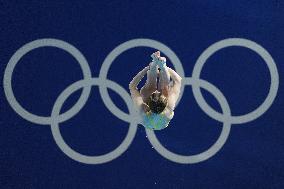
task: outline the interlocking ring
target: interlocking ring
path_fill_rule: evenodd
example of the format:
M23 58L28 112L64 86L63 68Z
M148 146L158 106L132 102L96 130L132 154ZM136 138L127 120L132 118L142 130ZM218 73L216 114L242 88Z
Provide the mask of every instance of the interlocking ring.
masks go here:
M175 69L183 79L184 75L184 71L181 63L178 57L177 56L170 48L163 44L157 41L149 39L134 39L123 43L119 45L113 50L108 54L104 61L100 70L99 77L99 78L103 79L107 79L107 74L110 67L112 63L116 58L118 56L124 52L132 48L139 47L148 47L157 49L164 53L169 59L172 62ZM112 101L110 97L106 88L102 85L100 86L99 87L99 91L102 98L102 99L109 110L111 110L114 115L123 120L127 122L128 122L133 118L127 114L123 112L118 108L116 106ZM176 106L178 106L180 100L184 90L184 85L182 85L180 95L177 101ZM141 121L140 119L139 124Z
M176 163L189 164L197 163L208 159L217 153L223 146L228 138L232 124L239 124L255 120L267 111L272 104L277 94L279 83L279 77L276 65L272 57L265 49L255 42L246 39L238 38L229 38L218 42L212 45L204 51L198 59L193 70L192 77L185 77L183 68L179 59L173 51L165 45L157 41L149 39L134 39L126 42L116 47L106 58L103 63L100 71L99 78L92 78L90 69L86 60L80 51L73 46L61 40L53 39L41 39L33 41L25 45L15 52L8 63L4 75L3 85L6 97L9 103L16 113L30 122L45 125L50 125L53 137L59 148L68 156L78 162L89 164L99 164L111 161L118 157L127 150L133 140L137 130L137 126L141 121L132 103L131 97L128 92L115 82L107 79L107 74L110 67L115 58L125 51L135 47L149 47L157 49L163 52L172 62L176 70L183 79L181 91L177 104L178 105L182 97L185 85L192 85L194 96L198 104L204 112L212 118L223 123L223 127L220 135L216 142L207 150L201 153L194 155L186 156L169 151L160 143L152 130L145 129L150 142L159 154L168 159ZM47 46L56 47L64 50L70 53L79 63L83 72L84 78L70 85L60 94L55 103L50 117L39 116L26 111L17 101L12 90L11 81L14 68L23 55L34 49ZM220 49L225 48L230 46L241 46L251 49L260 55L266 62L270 72L271 80L271 84L269 93L264 102L253 112L240 116L232 116L230 108L226 99L219 89L207 81L199 79L202 67L210 56ZM122 120L130 123L129 129L125 138L117 148L107 154L96 156L87 156L75 151L65 143L59 129L59 124L71 118L77 114L85 104L89 96L91 89L94 85L98 86L100 94L106 107L117 117ZM60 115L60 111L64 102L69 96L82 87L83 91L79 99L71 109ZM130 114L121 111L112 101L108 93L107 88L111 88L121 96L127 105ZM206 103L199 88L203 88L209 92L216 98L220 105L223 113L217 112Z
M223 123L223 127L220 135L216 142L207 150L199 154L186 156L174 153L168 150L160 143L152 130L146 130L147 135L150 142L154 147L157 151L159 153L164 157L172 161L177 163L190 164L197 163L206 160L216 154L222 147L225 143L228 137L230 132L231 124L228 119L224 119L226 120ZM193 85L201 87L205 89L212 94L216 98L219 103L224 114L224 117L228 118L229 117L231 116L230 108L226 99L220 91L213 85L206 81L200 79L198 80L193 80L192 78L188 77L186 77L184 83L187 85Z
M39 116L31 113L26 110L19 104L14 95L12 87L12 75L15 67L19 61L24 55L33 50L42 47L56 47L66 51L74 57L78 62L82 70L84 79L91 78L91 73L88 62L81 52L76 48L70 44L58 39L39 39L26 44L16 51L13 55L9 61L5 70L3 82L4 90L7 99L10 105L14 110L17 113L23 118L33 123L44 125L50 125L52 117ZM89 96L92 87L85 87L78 101L71 109L64 113L60 115L60 122L63 122L71 118L78 113L82 106L84 106Z
M270 88L268 95L265 100L258 108L251 112L244 115L238 116L231 116L229 119L232 124L239 124L249 122L255 120L266 112L272 104L277 94L279 83L279 77L276 65L271 55L262 47L258 44L252 41L246 39L238 38L231 38L223 40L213 44L209 47L201 54L196 63L193 70L192 77L199 80L201 72L203 66L209 57L213 55L217 51L227 47L236 46L245 47L250 49L260 55L263 60L264 60L268 67L271 79L271 83ZM198 104L207 115L216 120L222 122L226 119L223 115L216 111L210 106L207 103L204 99L200 90L199 86L193 85L193 92L194 96L198 103Z
M60 149L67 155L71 158L79 162L90 164L98 164L105 163L114 159L118 157L125 151L126 151L134 138L137 128L137 122L133 119L131 120L128 132L125 139L123 141L116 149L109 153L104 155L96 156L89 156L83 155L75 151L66 144L60 133L59 126L58 127L59 120L52 119L51 128L52 133L55 140ZM107 87L112 89L120 95L126 103L129 110L130 114L134 115L137 114L134 107L131 103L131 99L128 93L121 86L114 82L109 80L102 80L97 78L93 78L88 80L82 80L74 83L65 89L59 96L54 104L51 117L56 118L59 114L63 104L68 97L73 93L81 88L88 87L93 85L97 85L99 86L103 85Z

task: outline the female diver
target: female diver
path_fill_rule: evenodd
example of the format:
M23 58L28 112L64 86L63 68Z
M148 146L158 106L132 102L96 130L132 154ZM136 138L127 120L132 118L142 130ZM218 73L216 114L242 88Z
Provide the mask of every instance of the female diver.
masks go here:
M182 78L173 70L166 66L166 58L160 56L160 52L158 51L150 55L153 59L151 63L136 75L130 83L129 87L132 99L141 119L141 124L145 127L152 130L160 130L166 128L169 124L170 120L173 118L175 105L180 93L181 83ZM147 80L145 84L141 89L139 93L137 87L139 83L146 74L147 72ZM157 78L160 80L157 83ZM169 79L172 78L172 81Z

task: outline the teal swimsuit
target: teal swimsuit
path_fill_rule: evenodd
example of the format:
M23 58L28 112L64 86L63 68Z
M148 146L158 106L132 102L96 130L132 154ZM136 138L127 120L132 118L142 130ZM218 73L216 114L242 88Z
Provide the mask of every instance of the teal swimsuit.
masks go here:
M151 113L146 113L143 115L143 119L142 122L143 126L149 129L154 130L159 130L163 129L167 127L171 119L170 119L162 112L161 114ZM173 110L172 112L172 116L174 114Z

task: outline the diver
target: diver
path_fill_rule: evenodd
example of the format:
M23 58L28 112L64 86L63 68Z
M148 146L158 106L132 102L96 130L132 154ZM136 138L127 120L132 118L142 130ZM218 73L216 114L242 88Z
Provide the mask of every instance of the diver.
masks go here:
M169 124L174 115L174 109L180 93L181 83L182 78L172 69L166 66L166 58L160 56L160 50L151 55L152 59L151 63L137 74L132 80L129 85L131 96L139 116L141 119L141 124L145 127L152 130L160 130L166 128ZM139 92L137 87L139 83L147 73L147 79L145 84Z

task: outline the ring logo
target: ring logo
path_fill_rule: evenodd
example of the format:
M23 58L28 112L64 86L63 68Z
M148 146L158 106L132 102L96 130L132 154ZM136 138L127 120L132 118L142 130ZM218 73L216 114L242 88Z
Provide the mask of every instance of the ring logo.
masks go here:
M110 67L115 58L125 51L137 47L147 47L154 48L164 53L170 60L173 64L176 71L183 79L180 95L175 106L178 106L184 91L184 87L188 85L192 85L193 94L198 104L205 113L213 119L223 123L223 127L220 135L216 142L207 150L198 154L192 155L181 155L170 151L161 144L155 135L154 131L146 129L147 137L154 148L159 154L171 161L183 164L189 164L198 163L206 160L215 155L224 145L229 135L232 124L240 124L252 121L263 115L269 108L272 104L277 94L279 85L279 74L275 62L269 53L260 45L250 40L239 38L229 38L217 42L208 47L199 57L193 69L192 77L186 77L181 62L175 53L167 46L157 41L149 39L136 39L130 40L121 44L111 51L102 64L98 78L93 78L87 61L83 54L74 46L61 40L55 39L39 39L26 44L16 51L10 59L5 70L3 82L4 90L7 99L10 105L16 113L25 119L35 124L51 126L52 135L59 148L69 157L76 161L88 164L102 164L113 160L125 152L133 141L137 130L137 126L141 123L136 112L129 94L125 89L115 82L107 79L107 74ZM17 64L24 55L33 50L41 47L54 47L65 50L76 59L80 66L83 73L83 79L72 84L65 89L59 96L55 102L52 111L51 116L47 117L37 115L29 112L19 104L14 95L12 87L12 77L14 69ZM250 49L257 53L264 60L268 67L271 79L271 83L268 95L261 105L253 111L244 115L232 116L230 107L225 97L220 90L209 82L200 78L202 68L208 58L216 52L224 48L232 46L238 46ZM95 85L99 87L99 91L102 99L107 108L118 118L130 124L127 135L120 145L115 149L107 154L96 156L87 156L75 151L65 143L59 129L59 124L70 119L80 111L87 101L91 91L91 87ZM73 107L60 115L60 111L65 100L73 93L83 87L83 91L80 97ZM112 101L106 88L110 88L120 95L127 105L130 114L121 111ZM200 88L203 88L209 92L216 98L222 109L222 114L216 111L208 105L202 95Z

